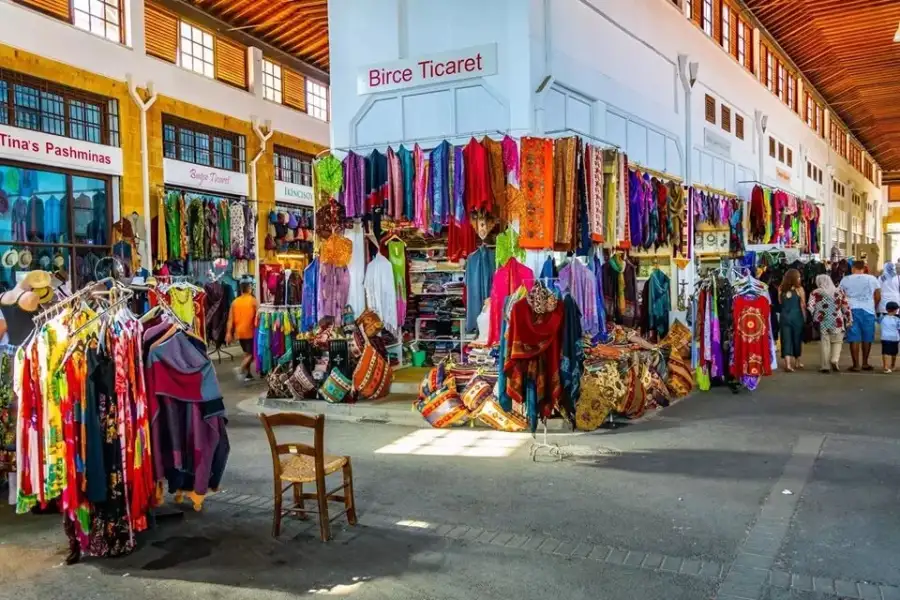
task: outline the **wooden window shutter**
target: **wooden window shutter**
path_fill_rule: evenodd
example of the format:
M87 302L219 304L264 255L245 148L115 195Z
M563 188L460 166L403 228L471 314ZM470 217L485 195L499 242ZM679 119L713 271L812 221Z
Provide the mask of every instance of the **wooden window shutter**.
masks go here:
M788 148L786 152L787 164L788 167L793 167L792 149Z
M731 113L730 108L723 104L721 107L721 126L723 130L730 133L731 131Z
M721 0L713 0L712 15L712 38L721 45Z
M744 118L740 115L735 115L735 134L737 138L743 140L744 138Z
M769 140L769 153L770 157L775 158L776 156L776 143L774 139L775 138L770 137Z
M146 53L173 63L177 63L178 39L178 17L153 3L148 2L145 6Z
M738 29L743 27L738 18L737 13L734 7L729 5L730 13L730 47L728 50L731 55L736 59L738 58ZM745 42L745 53L749 44L744 36Z
M282 71L283 101L284 104L302 111L306 111L306 84L304 76L284 67Z
M70 0L16 0L20 3L50 15L67 21L71 21Z
M692 5L692 19L698 26L702 27L702 8L703 0L693 0Z
M760 62L759 64L760 74L759 78L764 87L768 87L770 84L769 80L768 57L768 49L765 44L760 44ZM774 74L774 68L773 70L773 76Z
M217 36L215 40L214 58L215 62L215 75L217 79L243 89L247 89L247 51L246 47L225 38Z
M754 47L751 27L747 24L744 24L746 45L745 60L745 66L749 71L753 72L754 66Z
M707 121L711 123L715 124L716 120L716 104L714 98L709 95L705 95L705 116Z

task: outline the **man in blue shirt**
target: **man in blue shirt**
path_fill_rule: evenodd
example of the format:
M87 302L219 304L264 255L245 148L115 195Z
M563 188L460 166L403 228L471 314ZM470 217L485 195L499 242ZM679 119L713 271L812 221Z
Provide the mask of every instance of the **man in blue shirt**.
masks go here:
M846 341L850 343L852 361L853 365L850 370L854 372L874 370L869 363L871 348L875 335L875 307L879 304L881 295L880 283L876 277L865 273L866 266L863 260L855 260L852 267L852 274L843 278L840 286L847 296L851 310L853 322L847 333ZM862 350L862 366L860 366L860 350Z

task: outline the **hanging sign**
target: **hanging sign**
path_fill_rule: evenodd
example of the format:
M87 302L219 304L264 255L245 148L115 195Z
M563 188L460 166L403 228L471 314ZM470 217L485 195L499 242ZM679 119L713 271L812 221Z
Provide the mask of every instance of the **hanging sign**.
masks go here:
M792 178L792 174L788 171L782 168L776 167L776 176L779 181L790 185Z
M292 203L307 206L314 206L314 192L312 187L303 185L275 180L275 201Z
M164 183L206 191L222 193L239 196L249 196L249 178L246 174L165 158L164 163Z
M39 164L94 173L100 173L120 176L123 172L123 156L120 148L52 135L25 129L0 125L0 158Z
M498 69L497 47L495 43L435 54L366 66L361 68L358 73L358 94L362 95L391 90L404 89L427 85L495 75Z

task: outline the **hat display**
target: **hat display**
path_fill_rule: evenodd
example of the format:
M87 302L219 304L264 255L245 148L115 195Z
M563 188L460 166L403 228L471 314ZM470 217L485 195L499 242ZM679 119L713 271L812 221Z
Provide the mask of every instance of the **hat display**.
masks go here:
M33 290L37 296L40 304L46 304L52 300L54 296L54 291L52 287L46 286L47 287L37 288Z
M27 273L22 282L32 290L37 290L43 288L50 288L51 276L47 271L35 270Z
M24 269L29 267L32 263L33 259L33 254L28 250L26 249L19 253L19 258L18 263L20 268Z
M62 269L65 265L65 259L61 253L57 253L53 259L53 265L58 269Z
M12 268L16 266L19 259L19 253L15 248L11 248L3 253L2 258L0 258L0 263L3 267L8 268Z
M51 263L51 259L49 255L43 254L38 258L38 263L41 268L46 271L50 269Z
M299 226L297 215L296 213L291 213L288 222L288 227L291 229L297 229Z

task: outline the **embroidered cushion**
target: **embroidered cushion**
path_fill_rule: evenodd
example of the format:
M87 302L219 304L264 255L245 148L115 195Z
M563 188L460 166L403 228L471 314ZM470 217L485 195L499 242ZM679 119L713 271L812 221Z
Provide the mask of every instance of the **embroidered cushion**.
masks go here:
M466 387L462 396L463 403L470 412L476 415L486 400L492 396L493 386L481 377L479 376L473 379Z
M361 327L367 337L371 338L378 334L383 328L383 322L376 312L368 309L361 314L357 320L357 324Z
M688 362L680 357L673 354L669 357L668 364L668 378L666 382L673 398L681 398L688 395L693 389L694 382Z
M446 385L442 386L430 395L422 402L418 403L417 407L425 420L435 428L446 428L466 420L468 416L468 412L462 402L456 388L455 383L451 378Z
M328 377L323 383L319 390L319 393L323 399L331 403L339 403L343 402L352 389L352 382L337 368L333 368Z
M617 412L630 418L636 418L641 416L645 409L645 399L644 386L642 378L644 366L636 361L629 368L625 377L625 383L626 391L624 395L617 404L616 408Z
M481 422L496 430L508 432L517 432L526 431L527 423L523 417L504 411L493 397L489 397L482 405L477 417Z
M287 381L287 385L295 399L300 399L306 396L306 394L314 390L316 386L314 381L305 366L301 363L296 368L293 373Z
M372 345L366 345L359 361L353 374L353 385L362 399L374 400L384 397L389 391L393 375L390 363L376 351Z

